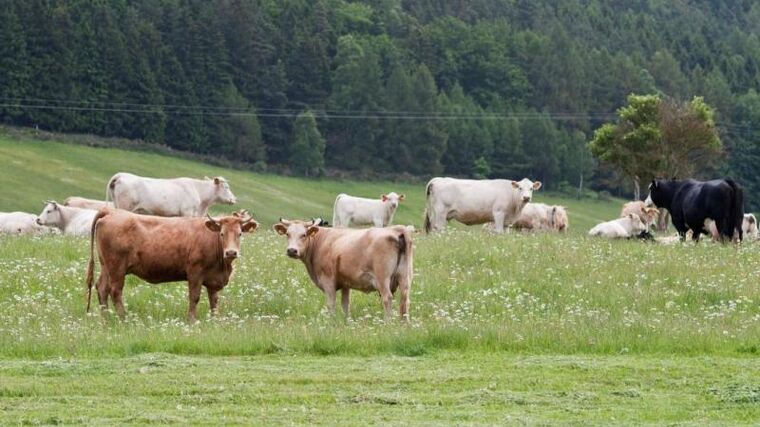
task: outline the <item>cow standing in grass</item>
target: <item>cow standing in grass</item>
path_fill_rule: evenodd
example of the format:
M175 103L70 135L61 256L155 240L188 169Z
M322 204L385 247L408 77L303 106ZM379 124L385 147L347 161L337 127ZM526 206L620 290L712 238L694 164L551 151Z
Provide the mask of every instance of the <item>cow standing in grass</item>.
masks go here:
M384 227L391 224L399 203L405 199L405 195L399 195L394 192L387 194L383 194L379 200L356 197L345 194L339 194L334 202L333 223L333 227L345 227L370 225L376 227Z
M424 226L426 232L442 230L451 218L467 225L483 224L493 222L495 232L500 233L504 231L505 226L510 226L519 216L525 205L531 201L533 191L541 189L541 182L532 182L526 178L520 181L515 181L499 179L495 180L477 180L446 178L437 177L430 180L426 187L426 206Z
M119 316L123 318L125 314L122 295L126 274L132 274L150 283L161 283L187 280L188 284L188 319L194 321L202 287L206 287L212 315L217 311L218 294L228 283L233 271L233 261L239 257L242 233L253 232L259 225L244 211L220 218L168 218L135 214L122 210L104 208L98 212L91 226L90 257L87 269L88 311L90 307L94 265L93 246L96 240L101 270L97 283L98 300L102 309L107 308L109 295Z
M314 225L313 221L290 221L281 219L273 228L278 234L287 236L288 241L286 253L289 257L303 261L312 282L325 293L327 306L330 313L335 314L336 294L339 289L342 295L341 301L343 310L346 316L350 316L349 295L351 289L367 292L378 291L381 297L386 319L391 317L393 295L398 288L400 292L400 316L405 319L409 317L410 293L413 263L412 234L411 227L398 226L365 229L325 228Z
M202 217L206 215L210 206L217 203L230 204L236 204L236 199L224 177L206 178L202 180L187 178L161 179L143 177L127 173L121 172L114 175L108 182L106 193L106 200L112 200L115 207L137 213L161 216L179 216Z
M744 214L743 189L731 179L721 179L708 181L684 180L669 180L657 179L652 181L649 187L650 192L645 204L653 204L659 208L666 208L670 213L673 224L682 240L685 240L687 230L692 230L693 234L692 239L697 242L701 234L710 234L705 225L707 219L715 221L720 240L731 240L736 233L739 242L743 237L742 225Z

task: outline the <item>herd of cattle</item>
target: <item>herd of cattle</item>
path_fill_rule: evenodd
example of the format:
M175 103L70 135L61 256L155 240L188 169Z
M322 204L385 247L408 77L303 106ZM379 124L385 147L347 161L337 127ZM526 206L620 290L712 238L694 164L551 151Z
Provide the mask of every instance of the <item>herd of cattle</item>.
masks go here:
M217 311L219 293L230 281L234 260L239 257L242 234L255 231L259 225L245 209L215 219L207 214L212 204L236 204L236 198L223 177L199 179L184 178L166 179L147 178L127 173L117 173L106 184L106 202L70 196L63 204L48 200L39 216L22 212L0 213L0 233L27 234L53 232L90 237L90 255L86 276L89 312L95 269L95 248L101 271L95 285L100 308L106 309L110 298L119 316L125 315L122 294L126 275L133 274L150 283L188 281L188 318L194 320L202 289L206 288L212 315ZM392 192L375 200L340 194L335 199L332 227L320 218L305 221L280 219L272 229L287 238L286 256L302 261L311 279L325 294L328 310L334 314L337 291L341 292L342 310L349 316L349 291L379 292L386 317L390 317L394 292L400 291L400 314L403 319L409 316L413 261L413 226L391 225L398 206L406 197ZM625 203L619 218L596 225L588 235L612 238L645 238L661 213L669 213L678 236L674 238L657 238L661 241L684 240L689 232L696 242L702 233L720 241L757 238L758 230L755 215L744 213L742 189L732 180L695 181L653 180L647 200ZM442 230L451 218L467 225L481 224L499 234L506 229L564 232L570 227L565 207L531 202L533 191L541 188L542 182L501 180L472 180L448 178L434 178L427 183L424 228L427 233Z

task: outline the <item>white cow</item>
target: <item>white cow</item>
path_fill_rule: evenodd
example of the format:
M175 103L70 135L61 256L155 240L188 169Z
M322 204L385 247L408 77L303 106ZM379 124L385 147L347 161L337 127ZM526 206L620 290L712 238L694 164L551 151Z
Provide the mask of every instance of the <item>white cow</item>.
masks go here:
M114 207L112 202L90 199L82 197L75 196L71 196L64 200L64 206L76 207L81 208L98 210L104 207Z
M42 212L37 219L37 223L41 225L58 228L65 234L79 236L89 236L93 219L98 211L96 210L64 206L54 201L47 201Z
M236 204L236 198L231 191L228 183L223 177L207 178L201 180L189 178L159 179L142 177L128 173L121 172L114 175L109 181L107 188L106 199L113 200L115 207L137 213L162 216L185 216L200 217L206 215L209 207L214 203Z
M490 222L494 222L494 230L498 233L503 232L505 225L509 226L517 219L524 206L531 200L533 191L541 188L541 181L533 182L526 178L520 181L514 181L502 179L490 180L479 180L459 179L444 177L438 177L430 180L426 187L426 207L424 224L426 232L442 230L450 219L454 219L466 225L483 224Z
M742 223L742 230L744 238L751 241L758 239L758 231L757 220L754 214L748 213L750 214L745 214ZM705 219L705 228L710 234L715 241L719 241L720 237L714 221L710 219ZM734 236L738 240L738 234Z
M564 232L569 226L566 209L562 206L557 205L553 206L541 203L527 203L516 220L512 223L512 228L520 230L547 231L555 231Z
M391 224L396 210L400 202L404 200L405 196L392 192L391 193L382 195L380 199L372 199L356 197L345 194L339 194L334 202L333 223L333 227L343 227L371 225L375 227L385 227Z
M37 216L33 214L22 212L12 212L8 213L0 213L0 234L17 234L22 235L51 233L53 229L41 225L37 223Z
M631 213L625 217L610 221L601 223L592 228L588 234L591 236L602 236L608 238L627 238L634 237L647 230L647 227L638 215Z

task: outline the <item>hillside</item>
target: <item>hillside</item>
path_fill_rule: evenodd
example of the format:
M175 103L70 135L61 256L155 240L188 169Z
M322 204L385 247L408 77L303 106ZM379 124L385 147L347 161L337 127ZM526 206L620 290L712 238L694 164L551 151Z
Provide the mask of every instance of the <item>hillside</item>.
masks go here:
M18 140L0 134L0 164L4 165L0 172L0 211L22 210L36 213L40 211L43 201L51 199L61 201L72 195L104 199L106 181L116 172L125 171L147 176L164 177L186 176L197 177L222 175L227 178L239 201L239 207L251 210L257 219L268 225L274 222L280 217L301 218L319 216L331 219L333 203L336 195L342 192L365 197L377 197L386 192L394 191L407 195L397 213L395 222L421 226L424 207L424 184L405 184L385 182L364 182L293 178L226 169L197 162L155 154L104 148L99 148L28 139ZM568 206L572 231L585 231L598 221L616 216L621 201L610 202L580 201L549 196L539 191L535 193L535 200ZM228 211L227 207L216 205L214 212Z

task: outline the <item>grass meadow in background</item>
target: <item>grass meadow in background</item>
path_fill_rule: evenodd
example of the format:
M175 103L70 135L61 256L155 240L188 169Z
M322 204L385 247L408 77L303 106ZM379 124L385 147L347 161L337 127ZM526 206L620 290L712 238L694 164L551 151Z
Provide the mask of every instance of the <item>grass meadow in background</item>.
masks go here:
M408 195L397 216L397 223L421 224L424 195L423 184L364 183L298 179L231 171L150 154L41 142L0 140L0 211L39 209L42 200L77 195L101 198L108 178L119 170L154 176L197 176L222 174L229 179L242 207L251 209L264 226L254 234L245 236L235 275L221 296L219 318L209 319L205 294L199 307L200 323L186 324L187 284L148 285L130 276L123 293L129 316L122 323L113 314L85 313L84 275L90 242L66 236L17 237L0 235L0 424L290 424L415 424L696 423L754 424L760 419L760 246L750 243L734 246L705 243L664 246L635 241L609 241L585 237L585 231L598 221L616 217L620 203L555 199L536 192L537 200L568 205L572 231L566 235L512 233L495 236L476 227L455 227L436 235L415 234L415 264L410 323L384 321L378 295L352 292L352 319L326 315L323 294L311 283L302 264L284 256L285 241L268 227L279 217L331 216L332 201L338 192L370 196L395 191Z

